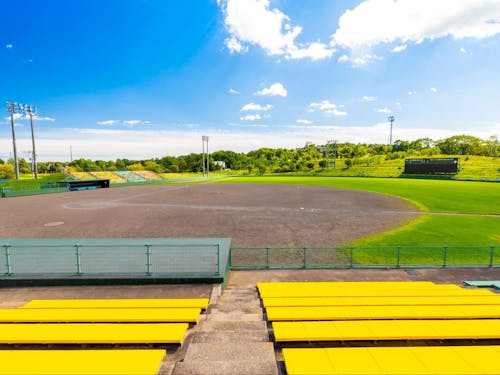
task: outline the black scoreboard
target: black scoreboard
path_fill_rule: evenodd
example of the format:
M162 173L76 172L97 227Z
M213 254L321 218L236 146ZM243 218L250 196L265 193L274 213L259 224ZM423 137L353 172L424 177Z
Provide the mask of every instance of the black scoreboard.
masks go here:
M423 158L419 159L405 159L405 165L404 174L431 174L435 173L452 174L456 174L459 170L459 158Z

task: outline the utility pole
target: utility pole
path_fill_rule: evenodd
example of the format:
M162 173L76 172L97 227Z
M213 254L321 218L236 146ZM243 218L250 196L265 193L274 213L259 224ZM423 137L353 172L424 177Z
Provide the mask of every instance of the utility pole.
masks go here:
M70 162L74 161L73 160L72 147L72 145L70 145L70 146Z
M14 114L17 113L17 103L12 103L8 101L7 102L7 106L9 113L10 111L11 123L12 130L13 152L14 166L15 176L18 181L19 179L19 165L17 155L16 137L15 130L14 118Z
M391 116L388 117L388 121L390 122L390 133L389 142L389 146L392 146L392 138L393 124L394 120L395 122L395 117L391 115Z

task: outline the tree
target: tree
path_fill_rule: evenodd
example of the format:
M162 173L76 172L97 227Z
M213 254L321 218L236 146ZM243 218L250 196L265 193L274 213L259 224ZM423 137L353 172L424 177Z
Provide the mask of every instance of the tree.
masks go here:
M162 173L163 171L163 170L162 166L156 163L156 162L152 160L148 160L144 162L144 169L147 170L157 173Z
M127 169L131 171L137 171L144 170L144 166L140 163L136 163L127 166Z
M0 179L13 179L15 176L14 169L13 165L2 163L4 164L0 164Z

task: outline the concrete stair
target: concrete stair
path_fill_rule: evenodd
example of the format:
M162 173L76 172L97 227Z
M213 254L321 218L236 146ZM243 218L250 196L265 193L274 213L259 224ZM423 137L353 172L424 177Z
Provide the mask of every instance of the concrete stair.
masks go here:
M263 314L255 285L249 285L236 288L228 287L218 299L216 303L207 310L206 319L199 323L199 327L191 336L183 359L175 364L172 374L177 375L278 375L278 371L273 343L269 339L266 323L263 319Z

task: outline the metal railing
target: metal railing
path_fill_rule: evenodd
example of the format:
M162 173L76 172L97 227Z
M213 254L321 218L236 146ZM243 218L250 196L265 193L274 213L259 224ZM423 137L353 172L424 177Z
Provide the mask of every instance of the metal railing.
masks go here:
M197 277L219 277L225 273L226 266L221 258L221 245L217 243L210 244L190 243L179 244L145 243L127 243L113 244L105 241L101 243L97 240L90 244L66 241L66 243L44 243L44 240L37 240L39 244L5 243L0 245L0 276L15 277L35 276L50 277L85 276L142 276Z
M354 268L441 268L464 267L500 267L500 246L363 246L339 246L337 247L276 247L254 248L232 248L230 255L230 266L232 270L245 269L331 269Z

